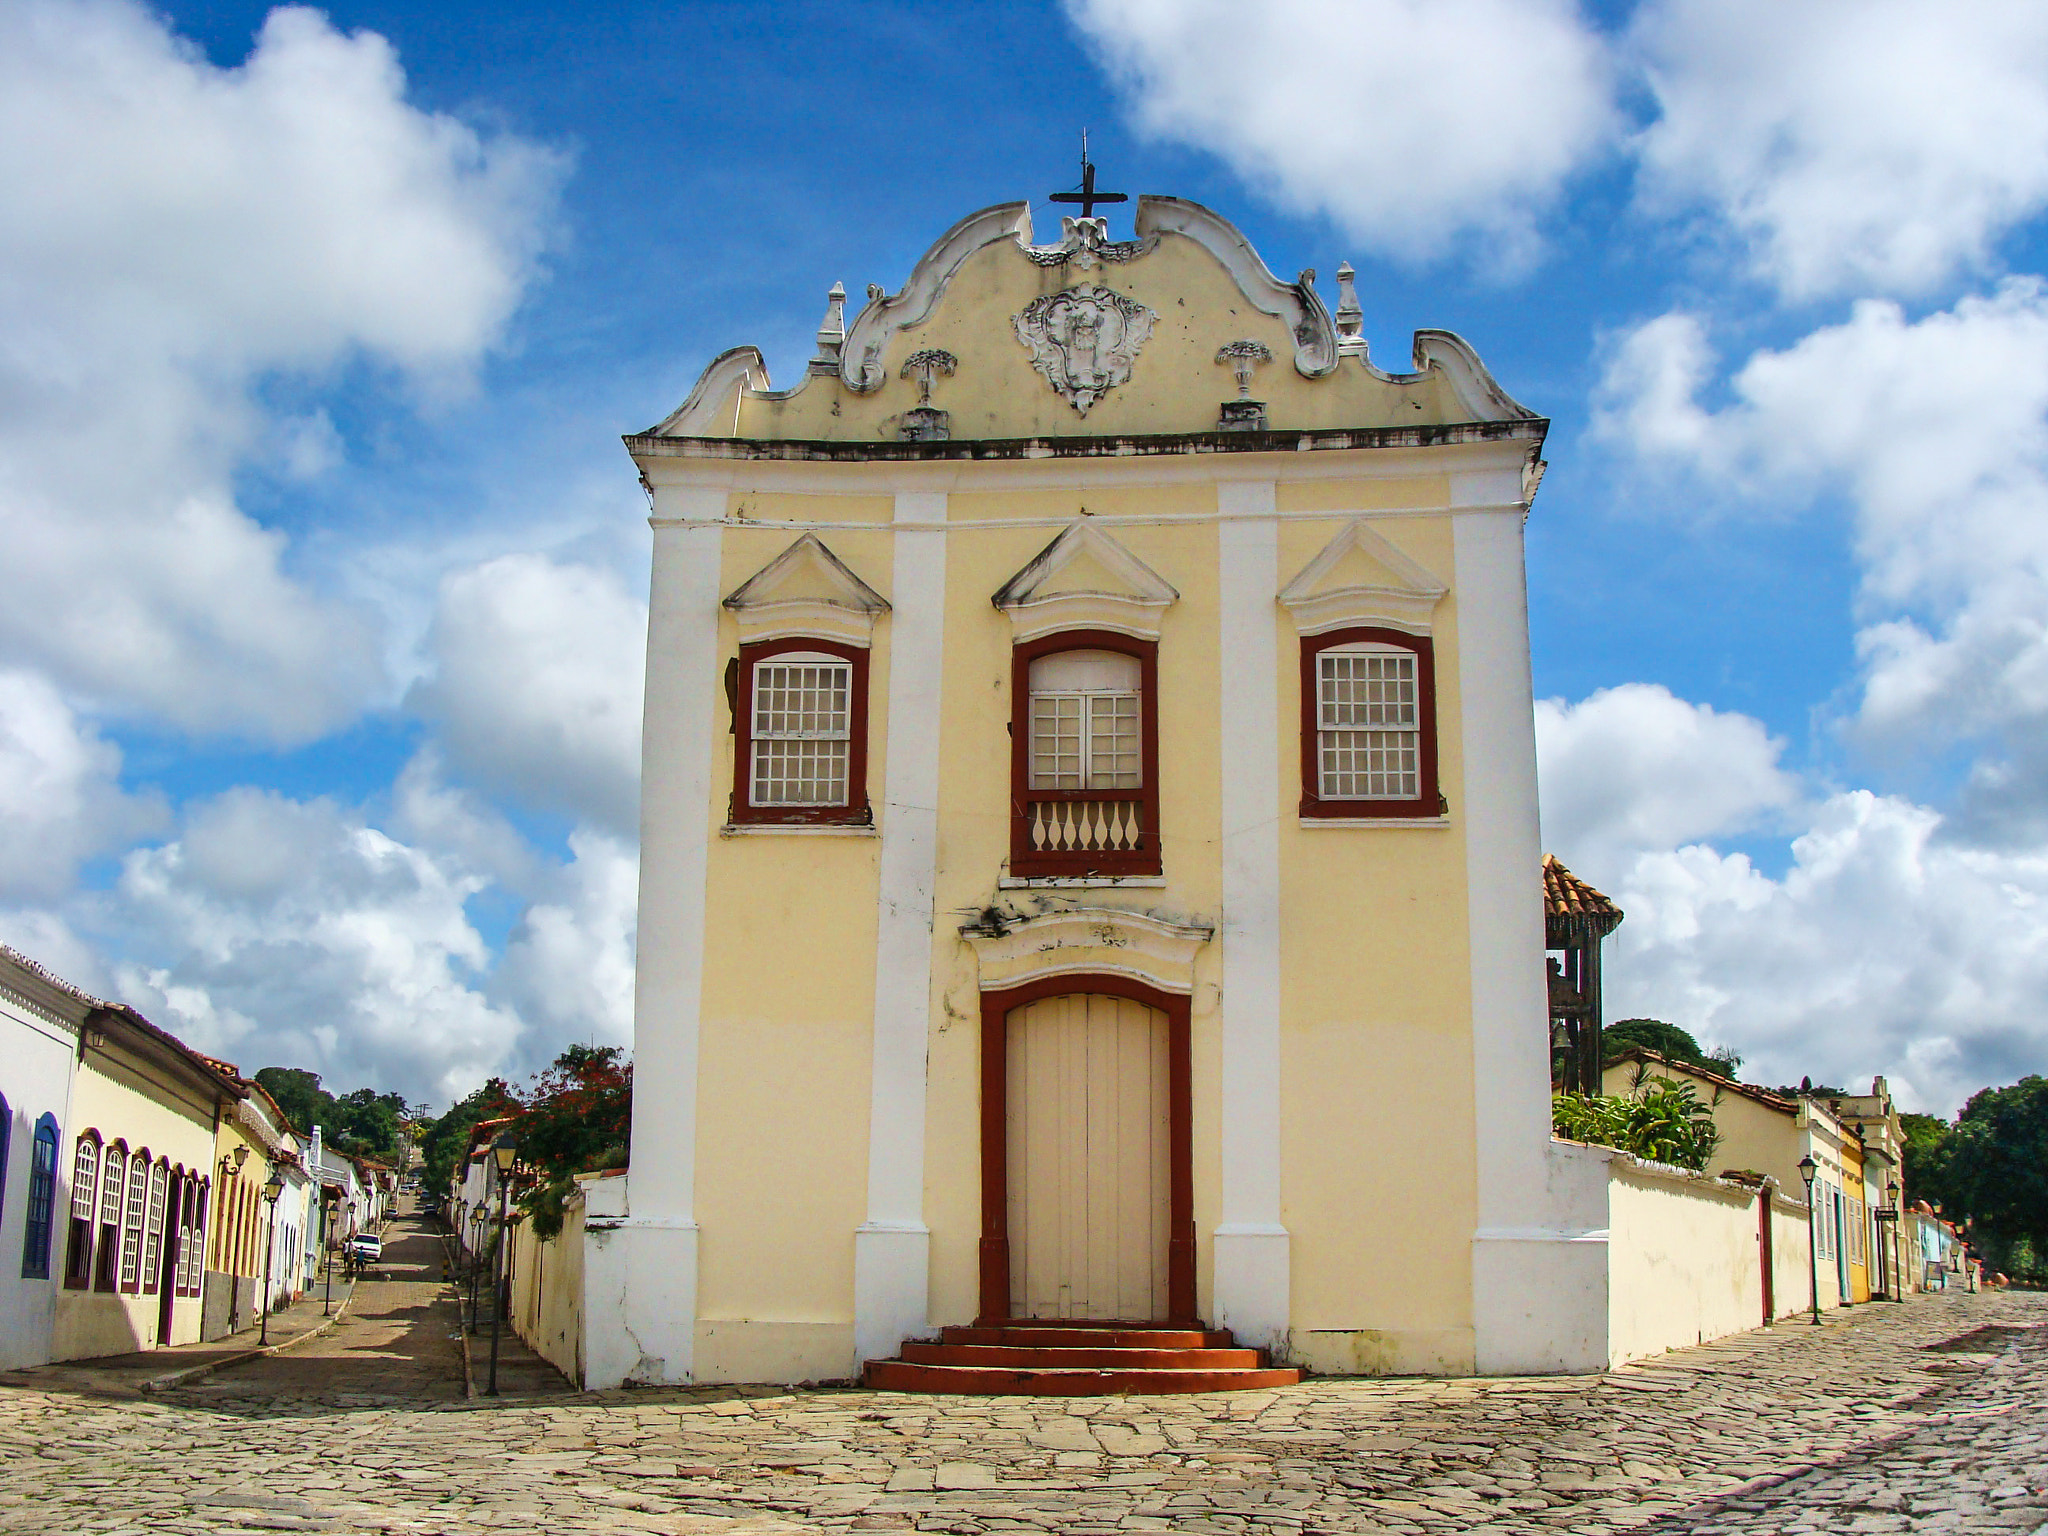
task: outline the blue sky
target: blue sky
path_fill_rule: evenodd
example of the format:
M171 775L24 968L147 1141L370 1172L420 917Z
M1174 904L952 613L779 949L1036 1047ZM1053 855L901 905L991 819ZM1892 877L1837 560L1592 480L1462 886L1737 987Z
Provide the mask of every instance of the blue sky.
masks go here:
M0 937L248 1067L283 1061L441 1101L490 1072L527 1072L569 1039L628 1039L645 507L617 438L664 416L718 350L752 341L785 378L802 365L830 283L899 285L928 243L973 208L1047 193L1071 184L1083 126L1107 185L1194 198L1233 218L1278 273L1354 262L1375 358L1402 367L1416 327L1456 329L1554 430L1528 539L1547 844L1629 909L1610 968L1616 1011L1668 1017L1745 1054L1759 1080L1891 1078L1910 1102L1941 1110L2048 1055L2048 366L2048 19L2026 5L1651 0L1581 9L1561 0L1071 0L1070 4L325 7L0 0L0 374L0 541L15 552L0 629Z

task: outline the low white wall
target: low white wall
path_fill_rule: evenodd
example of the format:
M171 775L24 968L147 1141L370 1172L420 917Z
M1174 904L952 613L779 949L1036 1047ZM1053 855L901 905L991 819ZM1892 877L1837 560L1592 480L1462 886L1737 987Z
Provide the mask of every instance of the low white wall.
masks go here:
M1757 1192L1745 1186L1619 1156L1609 1166L1609 1363L1616 1364L1699 1343L1762 1325L1762 1270Z
M511 1308L508 1319L520 1338L580 1387L583 1383L583 1267L585 1226L583 1200L573 1196L567 1207L561 1232L549 1240L534 1237L530 1221L521 1221L514 1230L510 1253L513 1269Z
M1774 1194L1772 1201L1772 1248L1775 1315L1779 1318L1792 1317L1810 1310L1812 1299L1812 1282L1809 1264L1809 1227L1807 1206L1801 1201Z

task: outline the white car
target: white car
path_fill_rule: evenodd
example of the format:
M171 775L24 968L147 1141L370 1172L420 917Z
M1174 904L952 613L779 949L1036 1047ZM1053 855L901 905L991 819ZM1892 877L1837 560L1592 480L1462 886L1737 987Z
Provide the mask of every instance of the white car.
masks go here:
M359 1234L348 1240L347 1246L358 1263L375 1263L381 1260L381 1238L373 1234Z

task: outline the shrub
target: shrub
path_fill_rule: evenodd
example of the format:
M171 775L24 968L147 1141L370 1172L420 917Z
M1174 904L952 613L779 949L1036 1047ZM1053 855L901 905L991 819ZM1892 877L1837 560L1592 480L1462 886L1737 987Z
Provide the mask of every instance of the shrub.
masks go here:
M1553 1100L1553 1130L1561 1138L1621 1149L1641 1158L1702 1172L1720 1140L1711 1105L1700 1102L1691 1084L1655 1076L1642 1081L1632 1095L1557 1094Z

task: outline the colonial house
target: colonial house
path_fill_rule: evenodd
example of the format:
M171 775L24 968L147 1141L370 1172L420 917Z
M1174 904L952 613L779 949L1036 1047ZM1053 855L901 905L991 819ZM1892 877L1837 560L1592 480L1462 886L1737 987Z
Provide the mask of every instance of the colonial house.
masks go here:
M78 1053L82 1011L66 989L39 966L13 950L0 945L0 1370L49 1361L62 1262L62 1213L68 1206L70 1185L62 1152L67 1143L74 1064Z
M1452 333L1418 332L1408 369L1373 362L1348 266L1332 312L1312 273L1279 279L1224 218L1176 197L1140 197L1129 240L1084 216L1037 245L1023 203L973 213L849 323L835 288L803 377L779 390L750 346L717 357L678 410L626 443L650 496L654 534L645 725L635 1114L629 1176L590 1191L585 1268L586 1381L793 1381L857 1375L892 1385L974 1385L981 1349L1104 1338L1105 1324L1241 1350L1211 1385L1284 1380L1283 1364L1325 1371L1530 1372L1606 1365L1606 1160L1549 1137L1550 1057L1523 542L1546 430ZM1005 1378L1056 1391L1050 1356Z
M199 1340L208 1224L215 1171L215 1125L232 1112L241 1094L207 1060L127 1006L104 1001L35 967L37 1002L76 1028L77 1053L63 1154L68 1186L54 1237L62 1262L49 1357L58 1360L120 1353Z
M273 1306L279 1290L279 1271L288 1278L298 1270L299 1223L282 1193L300 1183L283 1175L298 1164L301 1143L285 1115L260 1083L242 1077L232 1063L205 1058L239 1095L216 1129L214 1207L203 1288L202 1339L215 1339L254 1325L260 1320L265 1270L270 1271ZM274 1171L280 1173L281 1192L276 1201L265 1194Z

